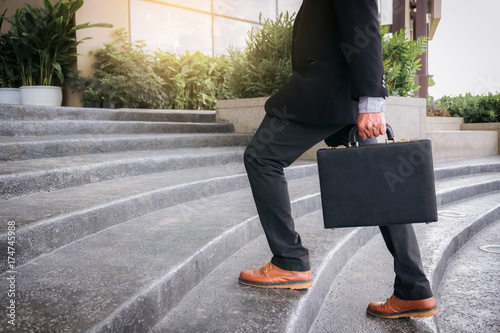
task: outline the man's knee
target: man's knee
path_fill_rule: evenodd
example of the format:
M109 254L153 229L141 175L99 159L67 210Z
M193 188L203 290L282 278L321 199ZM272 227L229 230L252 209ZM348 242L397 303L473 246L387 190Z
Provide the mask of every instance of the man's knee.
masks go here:
M258 158L257 155L257 150L253 145L249 145L245 150L243 156L243 160L246 167L247 167L255 163L256 159Z

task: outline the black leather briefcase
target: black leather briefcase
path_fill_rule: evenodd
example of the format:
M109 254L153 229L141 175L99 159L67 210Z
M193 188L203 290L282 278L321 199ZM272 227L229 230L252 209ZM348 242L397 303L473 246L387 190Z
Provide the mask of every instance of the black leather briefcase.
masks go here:
M332 228L400 224L422 222L437 222L437 210L431 142L427 139L403 140L396 142L392 128L388 125L386 143L358 146L357 141L357 130L356 126L350 133L348 147L342 146L318 150L317 154L320 182L322 204L325 228Z

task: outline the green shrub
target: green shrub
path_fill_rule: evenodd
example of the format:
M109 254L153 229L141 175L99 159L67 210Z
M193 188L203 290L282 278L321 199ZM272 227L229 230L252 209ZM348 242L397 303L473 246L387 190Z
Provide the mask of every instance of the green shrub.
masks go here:
M267 19L263 22L261 27L254 27L248 32L246 49L241 51L230 49L230 64L232 69L229 75L227 84L230 97L235 98L245 98L271 96L289 80L292 71L291 60L291 47L294 16L286 13L281 15L274 21ZM388 27L381 27L382 45L387 88L390 96L412 96L420 88L415 83L415 74L420 66L418 56L424 53L426 49L426 38L420 38L415 42L406 37L404 29L392 35L388 34Z
M169 107L173 109L192 109L196 110L205 109L214 110L216 106L216 100L227 98L225 86L226 76L229 69L229 65L227 57L211 57L199 52L191 54L187 52L183 55L177 55L166 52L156 52L155 73L164 80L164 88L168 95Z
M238 50L230 48L229 53L231 71L229 72L227 85L229 94L232 98L245 98L269 96L273 94L280 88L290 79L292 71L291 59L292 37L294 16L287 13L281 13L275 21L267 19L263 22L261 17L259 17L260 27L252 27L248 33L246 42L248 46L243 50Z
M419 38L415 42L406 37L405 29L398 31L391 36L388 34L389 26L382 26L380 30L382 38L382 47L387 88L389 95L394 96L406 96L410 97L414 96L414 92L421 88L415 84L415 76L418 68L421 67L420 60L416 58L426 52L426 38Z
M76 91L84 90L83 99L84 106L102 102L111 102L116 107L147 108L168 108L168 97L164 89L165 81L154 72L154 58L146 52L144 42L129 42L127 33L119 29L115 42L105 44L103 48L91 53L95 59L93 66L95 70L94 78L80 78L72 84L72 88Z
M427 97L426 110L427 116L442 117L447 117L451 116L446 107L439 103L439 100L435 100L433 96L429 96Z
M468 93L464 96L460 95L455 97L445 96L438 100L438 104L447 109L452 116L464 117L464 122L469 123L496 122L500 122L500 94L495 95L491 93L487 95L473 95Z
M229 65L227 57L210 57L199 52L192 54L176 55L166 52L156 52L154 57L146 52L144 42L129 42L127 34L121 30L117 32L117 40L112 43L105 44L103 48L91 53L95 58L93 66L95 73L93 78L78 77L77 73L72 73L72 81L71 85L74 91L83 91L83 106L102 105L103 102L112 102L115 107L149 108L188 109L215 109L216 100L227 98L225 83Z

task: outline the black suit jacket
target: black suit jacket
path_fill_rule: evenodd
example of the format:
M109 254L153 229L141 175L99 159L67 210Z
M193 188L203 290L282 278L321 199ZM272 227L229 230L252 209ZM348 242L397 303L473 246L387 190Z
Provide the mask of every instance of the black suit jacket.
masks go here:
M358 114L358 101L361 96L380 97L388 96L385 85L378 17L377 0L304 0L296 17L293 30L292 59L293 76L279 91L268 99L265 106L266 112L269 114L297 121L315 124L355 124Z

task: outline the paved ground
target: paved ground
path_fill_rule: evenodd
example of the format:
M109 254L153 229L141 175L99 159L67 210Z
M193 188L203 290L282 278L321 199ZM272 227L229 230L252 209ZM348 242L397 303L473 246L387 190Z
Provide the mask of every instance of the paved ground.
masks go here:
M487 333L500 332L500 254L484 252L479 247L486 245L500 245L500 220L480 232L466 244L460 250L451 260L444 276L438 292L440 313L437 317L441 333L474 333L478 332Z

